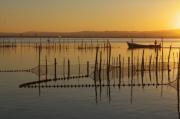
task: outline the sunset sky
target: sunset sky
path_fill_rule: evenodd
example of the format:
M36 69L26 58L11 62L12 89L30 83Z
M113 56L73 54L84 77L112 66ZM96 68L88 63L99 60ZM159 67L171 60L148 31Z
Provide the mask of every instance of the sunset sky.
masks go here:
M58 32L81 31L103 31L107 30L112 31L118 30L117 31L127 30L129 31L136 30L154 30L175 29L180 28L180 0L0 0L0 32L15 32L38 31Z

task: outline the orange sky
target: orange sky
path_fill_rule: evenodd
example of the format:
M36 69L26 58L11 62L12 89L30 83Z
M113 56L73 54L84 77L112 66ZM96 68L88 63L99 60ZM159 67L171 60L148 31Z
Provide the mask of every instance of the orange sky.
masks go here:
M0 32L14 32L37 31L49 31L56 32L73 31L96 30L94 31L115 30L154 30L173 29L180 28L180 0L0 0Z

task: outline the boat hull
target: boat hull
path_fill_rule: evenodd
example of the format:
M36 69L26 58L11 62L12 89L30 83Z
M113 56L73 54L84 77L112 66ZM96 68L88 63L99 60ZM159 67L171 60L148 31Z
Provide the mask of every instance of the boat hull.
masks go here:
M161 48L161 45L160 44L156 45L145 45L134 43L127 42L128 46L128 48L132 48L130 49L135 48Z

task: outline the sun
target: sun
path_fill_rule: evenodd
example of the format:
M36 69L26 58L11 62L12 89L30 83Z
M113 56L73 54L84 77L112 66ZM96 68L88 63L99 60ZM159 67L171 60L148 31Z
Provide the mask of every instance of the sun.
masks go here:
M173 27L178 28L180 28L180 15L176 16L174 23L175 26Z

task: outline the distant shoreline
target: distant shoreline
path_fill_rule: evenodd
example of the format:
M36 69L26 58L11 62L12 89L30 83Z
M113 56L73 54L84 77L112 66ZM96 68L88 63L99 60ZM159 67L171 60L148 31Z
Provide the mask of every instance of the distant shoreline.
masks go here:
M180 37L180 36L176 37L161 37L163 36L155 37L149 37L151 36L147 37L65 37L51 36L0 36L1 40L3 38L166 38L170 39L168 38L179 39Z
M90 31L72 32L32 32L14 33L8 33L0 32L0 38L7 38L9 37L14 38L12 37L21 38L180 38L180 29L175 29L177 30L172 30L154 31Z

